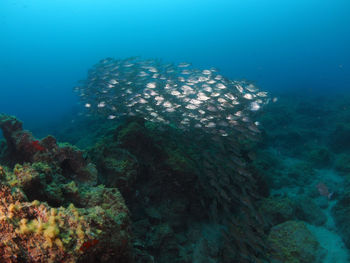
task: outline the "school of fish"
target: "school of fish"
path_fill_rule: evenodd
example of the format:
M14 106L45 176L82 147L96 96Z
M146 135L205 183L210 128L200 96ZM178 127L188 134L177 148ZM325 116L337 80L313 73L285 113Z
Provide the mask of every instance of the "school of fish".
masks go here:
M140 116L152 122L162 122L185 130L198 129L223 136L228 136L234 132L254 134L259 132L258 123L252 120L252 116L271 100L266 92L260 91L254 84L244 81L230 80L222 75L214 68L201 70L193 68L189 63L171 64L166 64L159 60L145 60L138 58L129 58L120 60L111 58L107 58L102 60L90 69L86 80L81 81L75 90L79 95L82 103L89 114L102 114L111 120L126 116Z

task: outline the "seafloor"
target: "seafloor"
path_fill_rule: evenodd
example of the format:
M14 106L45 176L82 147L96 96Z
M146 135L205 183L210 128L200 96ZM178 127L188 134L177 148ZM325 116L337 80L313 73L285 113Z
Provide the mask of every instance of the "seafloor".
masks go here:
M181 131L171 126L155 124L134 117L119 122L95 118L72 117L72 113L49 129L34 126L32 133L24 129L22 124L15 116L0 115L0 126L4 137L0 144L0 262L103 262L168 263L255 262L288 263L349 262L350 234L350 111L350 97L296 93L277 94L277 102L268 104L257 117L262 131L257 141L252 141L245 138L212 138L208 135Z

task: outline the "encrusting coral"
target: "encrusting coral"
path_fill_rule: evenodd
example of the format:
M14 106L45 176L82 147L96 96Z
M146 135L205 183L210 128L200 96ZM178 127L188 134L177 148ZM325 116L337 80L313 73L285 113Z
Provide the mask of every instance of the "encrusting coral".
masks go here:
M68 144L58 144L53 136L48 136L39 141L33 137L33 136L29 131L23 130L22 123L13 116L0 115L0 126L7 144L6 155L3 159L4 162L10 165L27 162L32 163L37 162L41 162L49 164L55 168L66 177L70 177L77 181L92 183L96 183L97 177L97 172L94 168L94 165L85 160L82 152L77 148Z
M118 189L96 185L97 171L94 165L85 160L81 151L68 145L59 145L53 137L49 136L40 141L34 139L28 131L24 131L20 122L13 117L0 115L0 125L7 143L7 148L5 161L9 166L15 160L14 169L4 166L0 166L0 230L1 234L0 251L0 262L6 262L97 262L131 262L130 227L129 212Z

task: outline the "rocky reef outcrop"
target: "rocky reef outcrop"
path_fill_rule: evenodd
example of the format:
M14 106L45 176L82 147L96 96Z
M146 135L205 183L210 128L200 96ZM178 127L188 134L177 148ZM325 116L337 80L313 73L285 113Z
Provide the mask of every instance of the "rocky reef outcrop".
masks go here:
M214 138L199 132L186 133L174 127L150 122L136 118L131 118L108 130L105 135L94 145L88 151L98 170L104 174L98 178L109 187L118 187L123 194L132 216L136 262L203 262L204 258L210 262L258 262L265 257L264 229L265 225L264 219L256 208L256 202L267 191L262 179L250 168L252 142L224 137Z
M323 248L321 247L316 238L310 231L302 221L288 221L272 228L269 235L268 239L271 251L271 262L299 263L304 263L313 262L317 263L322 261L324 254Z
M129 211L118 189L105 187L97 184L97 171L95 167L84 155L80 150L70 145L57 143L54 137L49 136L41 140L36 140L29 131L23 130L22 123L14 117L4 115L0 115L0 126L7 144L3 144L0 171L0 231L2 236L0 246L0 256L1 262L115 262L132 262Z
M262 262L266 257L266 222L257 209L257 201L268 193L266 185L258 173L250 166L254 157L253 151L256 142L243 137L216 137L197 131L185 132L172 126L147 121L141 118L132 117L109 127L104 134L96 138L96 143L83 152L71 145L58 143L52 135L38 141L30 132L23 130L22 125L16 118L2 115L0 125L3 130L5 141L1 157L2 169L1 184L6 194L1 209L3 232L7 233L7 242L0 251L2 258L8 262L133 262L206 262ZM11 258L12 254L21 255L18 259Z

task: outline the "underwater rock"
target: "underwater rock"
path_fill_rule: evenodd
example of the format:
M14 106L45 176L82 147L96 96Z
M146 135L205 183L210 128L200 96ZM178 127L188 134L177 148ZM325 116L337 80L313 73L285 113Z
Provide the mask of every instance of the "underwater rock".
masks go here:
M350 150L350 125L344 124L343 123L338 125L330 135L329 138L329 146L334 152L338 153L345 152L349 152Z
M327 209L329 207L330 203L329 204L329 199L319 195L318 197L313 198L314 203L320 208L323 209Z
M87 161L80 150L67 144L58 144L53 136L48 136L41 140L35 140L29 131L23 131L21 123L16 118L1 115L0 124L7 142L6 153L3 159L7 164L14 164L12 169L5 166L0 166L0 196L2 201L0 205L0 230L4 238L0 245L0 262L22 262L82 262L86 263L105 262L132 262L130 224L129 211L118 189L101 186L95 186L97 181L97 171L94 164Z
M120 195L115 192L107 194L109 197L113 196L113 200L107 208L99 196L99 202L94 202L84 208L77 208L72 204L66 207L51 208L47 203L36 200L29 202L20 188L12 188L5 184L0 184L0 197L2 201L0 205L0 228L2 240L0 244L0 262L31 262L35 263L48 262L82 262L86 263L105 262L131 262L128 211ZM106 194L110 191L105 188L102 192L98 191L97 195ZM1 176L6 177L7 172Z
M282 182L284 174L282 173L285 167L282 162L281 163L277 153L266 150L256 152L256 157L253 161L252 165L256 171L256 173L261 174L266 182L267 186L263 188L264 192L263 196L268 198L269 194L269 188L274 188L278 189Z
M14 133L20 132L23 130L22 125L22 123L12 116L4 115L0 114L0 128L2 129L4 138L5 138L8 144L8 148L10 152L11 151L15 148L15 145L13 143L12 137Z
M308 162L302 161L296 161L296 162L292 164L287 168L286 172L286 176L292 185L298 185L303 187L304 186L310 183L314 180L316 174L314 169L312 165Z
M273 226L294 219L295 215L294 214L295 210L294 203L290 198L286 197L268 197L270 198L265 198L261 201L260 202L259 208L260 212L264 215L269 224L269 225Z
M222 251L222 244L224 240L222 232L225 232L225 227L221 225L211 224L204 225L200 226L201 236L194 244L193 253L193 257L191 262L196 263L202 263L207 262L209 263L222 262L223 259L221 259L220 254Z
M154 226L153 225L151 232L149 233L149 237L147 243L150 248L156 250L160 250L162 246L167 245L167 242L173 238L174 234L174 232L170 225L166 223L158 225Z
M3 163L6 162L11 165L18 163L22 164L26 162L30 163L39 162L48 163L55 166L55 168L60 170L60 172L64 177L78 181L94 185L97 181L97 171L92 163L89 163L84 157L82 152L77 148L68 144L58 144L53 136L49 136L37 141L29 131L23 130L22 123L12 116L0 115L0 127L2 130L7 143L7 149L6 149Z
M6 141L7 145L5 156L9 161L16 162L32 161L34 155L38 152L43 150L41 146L37 140L35 140L29 132L23 130L22 126L22 122L18 121L14 116L2 115L1 113L0 118L0 128L2 129L3 135Z
M287 197L271 197L263 199L260 203L259 209L271 226L274 226L290 220L298 219L315 225L323 225L327 220L326 216L322 210L313 202L313 200L305 196L300 196L294 199Z
M347 248L350 249L350 223L349 225L350 219L350 209L349 205L350 201L350 194L349 187L348 185L346 189L347 191L334 206L332 210L333 217L337 227L338 231L342 238Z
M305 151L304 155L307 160L312 163L314 167L321 168L329 167L331 165L332 161L332 157L331 153L327 147L321 147L314 145L313 145L310 150Z
M101 167L104 167L100 171L104 174L103 179L100 181L107 185L117 187L124 193L129 192L136 178L138 171L138 164L134 157L129 153L124 151L120 151L120 155L116 158L109 157L103 159Z
M137 142L142 142L142 137L140 136L129 139L133 141L131 145L124 141L120 141L116 134L120 128L112 127L107 133L97 139L97 143L88 148L88 154L96 164L98 170L101 175L98 182L109 186L110 187L117 187L122 193L124 195L130 194L140 169L140 165L138 159L130 152L146 151L147 147L145 148L139 147L139 149L136 148Z
M296 206L295 213L297 219L319 226L325 224L327 220L327 218L323 211L316 205L312 199L305 196L299 196L295 201Z
M117 131L117 138L120 147L129 151L136 156L148 155L145 153L147 152L153 155L157 153L158 149L153 145L155 145L153 139L147 131L144 120L138 118L129 122L124 123L124 125L121 125Z
M345 175L349 173L350 173L350 154L348 154L342 153L344 154L340 154L336 155L335 163L334 167L340 174Z
M246 142L241 142L236 138L222 137L218 140L213 140L209 134L198 133L188 134L171 126L145 121L139 118L131 118L116 125L114 130L110 128L95 146L89 149L89 154L96 164L99 171L99 177L106 182L123 189L123 182L119 180L130 172L133 174L131 182L123 193L132 215L135 252L138 256L137 262L151 258L158 262L174 262L180 258L185 262L192 262L194 252L193 247L201 237L201 231L196 232L197 236L189 238L191 229L203 222L218 222L227 227L226 233L222 235L223 242L218 245L218 250L231 251L225 254L226 262L247 262L264 257L263 218L256 208L255 202L260 196L255 173L250 170ZM112 165L108 160L121 160L131 158L127 169L106 169ZM157 229L165 224L172 234L165 235L166 242L162 241L163 237ZM216 260L223 260L222 253Z
M264 142L265 146L274 148L288 155L298 158L302 155L307 155L310 150L314 149L323 144L329 148L324 142L329 140L329 131L333 129L332 125L337 116L332 110L332 106L325 103L321 105L324 111L324 115L316 115L321 112L319 99L311 98L305 99L304 94L292 92L294 94L283 94L276 103L271 103L264 107L264 114L258 119L266 132ZM301 112L300 105L306 110Z
M323 251L315 236L309 231L305 224L301 221L288 221L272 228L268 237L268 241L270 245L271 253L271 262L298 263L321 263L324 255Z

